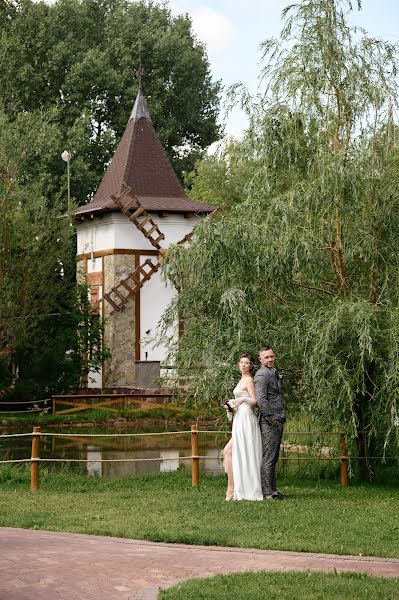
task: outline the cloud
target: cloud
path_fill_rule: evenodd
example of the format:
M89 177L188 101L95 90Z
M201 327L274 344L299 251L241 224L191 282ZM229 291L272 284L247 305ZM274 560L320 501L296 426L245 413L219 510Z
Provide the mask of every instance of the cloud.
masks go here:
M195 10L191 14L193 25L193 29L200 40L206 44L209 55L218 56L225 53L229 48L233 40L234 35L234 31L232 23L224 14L206 6L201 6Z
M173 14L183 14L190 11L189 10L190 2L187 0L169 0L168 5L171 10ZM162 5L161 1L159 3Z
M278 8L279 9L290 4L287 0L238 0L237 4L241 8L248 9L249 7L258 9L259 10Z

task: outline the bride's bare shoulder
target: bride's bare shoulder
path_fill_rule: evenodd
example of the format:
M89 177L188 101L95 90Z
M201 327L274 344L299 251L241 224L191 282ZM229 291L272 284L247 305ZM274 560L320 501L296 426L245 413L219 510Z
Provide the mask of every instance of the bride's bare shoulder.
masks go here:
M247 375L242 378L242 382L243 386L247 386L253 384L254 381L252 376L248 375Z

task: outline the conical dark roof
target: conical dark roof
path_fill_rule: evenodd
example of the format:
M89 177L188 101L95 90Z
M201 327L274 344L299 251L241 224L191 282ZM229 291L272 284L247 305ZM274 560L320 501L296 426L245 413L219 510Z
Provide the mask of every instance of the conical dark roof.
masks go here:
M125 131L100 185L91 202L77 210L76 215L114 210L119 210L111 199L111 195L120 193L123 181L129 186L147 211L185 213L189 212L208 213L214 210L213 206L194 201L187 197L169 161L165 151L154 129L150 114L142 91L140 88Z

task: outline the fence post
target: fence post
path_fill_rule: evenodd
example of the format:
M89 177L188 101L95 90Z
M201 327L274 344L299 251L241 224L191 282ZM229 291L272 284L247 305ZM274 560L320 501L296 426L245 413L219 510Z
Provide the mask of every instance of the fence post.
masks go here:
M36 425L33 429L32 438L31 463L31 491L37 491L39 488L39 461L34 459L40 459L40 437L41 427Z
M56 413L56 401L54 397L52 397L52 414L55 415Z
M346 441L346 437L344 433L340 433L340 461L341 465L340 474L340 482L341 486L348 486L349 482L348 475L348 454Z
M192 486L194 487L198 486L199 482L199 460L198 453L199 455L198 444L198 425L191 425L191 440L192 462Z

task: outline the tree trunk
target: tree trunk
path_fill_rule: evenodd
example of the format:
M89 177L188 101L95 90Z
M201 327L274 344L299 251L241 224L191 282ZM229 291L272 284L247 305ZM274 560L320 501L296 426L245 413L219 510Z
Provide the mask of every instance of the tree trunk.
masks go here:
M359 476L361 481L371 481L372 477L372 473L370 468L370 464L368 458L368 450L367 437L365 431L359 427L359 431L357 439L358 464L359 470Z
M377 441L375 436L368 436L369 418L368 419L369 407L375 394L376 387L374 379L375 365L372 363L367 366L365 377L366 381L366 386L365 393L358 397L355 408L358 424L358 430L357 444L358 456L359 476L362 481L371 481L373 477L373 469L369 457L376 455Z

